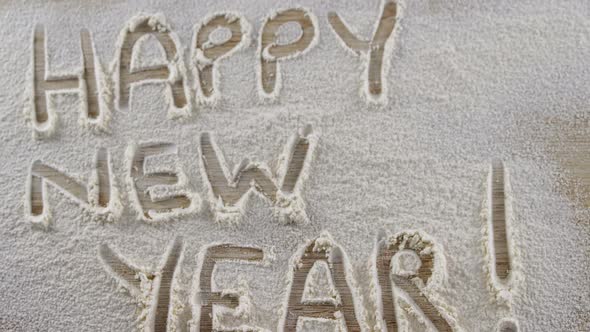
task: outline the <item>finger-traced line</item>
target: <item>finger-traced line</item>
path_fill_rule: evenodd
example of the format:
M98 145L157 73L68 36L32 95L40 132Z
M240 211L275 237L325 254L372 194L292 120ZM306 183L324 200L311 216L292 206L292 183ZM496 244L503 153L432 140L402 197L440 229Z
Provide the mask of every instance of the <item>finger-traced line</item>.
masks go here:
M95 57L95 53L90 32L84 28L80 32L80 42L83 67L81 73L74 73L68 76L58 77L52 77L47 70L47 58L46 54L47 46L46 31L43 25L36 25L33 34L33 53L32 57L33 69L33 109L31 116L36 138L39 134L49 136L55 131L57 123L57 114L48 107L49 93L72 90L76 91L81 95L84 111L81 117L84 123L105 130L108 122L108 110L106 106L102 107L99 94L100 89L98 75L101 68L96 68L99 64Z
M395 28L397 11L397 4L391 0L386 0L383 4L381 15L371 41L362 40L353 34L337 13L332 12L328 14L328 20L333 30L342 42L344 47L348 49L358 56L366 56L368 61L366 71L367 78L363 87L363 92L367 96L369 101L383 101L386 87L383 77L386 73L389 62L389 54L388 42Z
M241 163L241 167L233 176L227 177L223 166L222 155L216 153L217 148L209 133L203 133L201 136L201 142L202 156L210 185L215 197L221 197L224 204L231 205L235 205L253 186L258 192L262 194L270 200L274 202L276 199L277 186L270 174L255 165L250 165L245 162Z
M35 103L35 119L38 124L42 124L48 121L49 117L47 109L47 97L46 92L53 90L71 90L79 88L79 79L73 75L69 77L56 78L52 79L47 79L48 75L46 69L46 56L45 52L46 48L46 35L44 25L36 25L34 32L33 51L34 77L34 83L35 87L34 91Z
M55 168L46 164L39 160L34 161L31 166L27 188L27 194L25 200L26 213L34 223L40 223L49 226L50 218L49 203L47 189L47 182L62 191L96 216L105 216L109 221L113 221L119 217L122 209L119 201L118 192L112 177L112 170L108 151L101 147L97 152L95 159L96 167L86 186Z
M281 159L282 164L276 177L264 163L252 163L248 160L243 160L235 172L231 173L220 150L209 133L202 133L200 141L200 149L203 174L209 185L211 206L217 208L221 205L222 210L234 209L240 211L250 191L253 190L265 197L275 206L294 208L298 206L303 209L302 204L290 204L295 200L300 199L300 180L310 162L315 137L309 127L294 137L285 149ZM304 214L304 210L296 212Z
M133 296L139 296L141 292L141 283L139 278L137 278L137 274L140 272L140 268L134 266L127 262L110 248L106 243L99 246L99 257L108 268L125 286ZM154 275L148 272L148 278L153 279Z
M296 331L299 318L307 317L334 320L341 314L343 327L348 331L355 332L361 331L358 317L360 317L352 290L355 286L346 268L347 260L341 248L332 242L327 235L307 244L303 251L299 251L294 257L292 264L293 269L292 282L288 293L287 308L280 324L279 331ZM328 264L333 284L341 301L320 303L314 301L309 303L303 302L306 281L312 268L317 261L324 261Z
M104 190L107 188L111 188L110 167L109 156L106 149L99 149L97 153L96 160L96 167L97 183L99 191L98 192L98 205L101 207L107 207L111 199L111 190Z
M157 155L164 154L177 154L177 145L170 143L144 143L138 145L131 149L132 158L129 164L129 179L130 185L133 189L135 198L137 203L135 207L144 220L159 220L180 212L188 212L192 211L196 204L194 204L196 199L195 195L179 189L177 194L171 194L164 197L154 196L152 191L155 186L163 186L186 187L185 180L181 181L179 173L169 172L145 173L145 166L146 158Z
M490 249L495 269L495 275L499 280L504 281L509 277L511 267L508 243L506 216L505 173L504 164L499 160L494 160L491 166L488 195L489 207L489 230L492 235L493 241L493 245Z
M500 320L497 326L496 331L499 332L518 332L519 330L519 325L517 321L515 319L511 318L502 318L504 319Z
M317 44L318 40L319 31L316 17L308 10L301 8L294 8L277 12L267 18L264 23L261 31L261 35L258 53L260 63L259 80L260 85L259 94L264 98L276 98L281 88L281 73L278 62L297 57L302 55L307 52ZM298 39L284 45L281 44L277 41L279 28L290 22L300 25L302 33Z
M290 194L294 192L300 176L305 165L306 159L308 159L308 156L310 148L310 144L309 140L304 137L299 139L294 146L290 155L290 159L288 163L287 171L283 179L281 190L286 193Z
M237 51L247 46L250 41L250 33L251 27L244 17L238 14L226 12L211 16L205 19L203 23L195 27L195 38L193 42L194 48L193 61L195 62L199 86L197 92L197 96L201 101L208 102L215 102L219 95L219 72L218 67L221 60L233 54ZM230 32L230 38L219 43L213 42L211 37L215 32L226 29Z
M422 281L423 285L427 285L433 274L435 267L435 254L433 250L433 243L426 239L419 233L402 233L390 238L380 239L378 243L378 248L376 261L378 282L381 288L381 297L382 317L388 332L397 332L399 328L397 320L394 285L405 292L414 302L422 312L432 323L437 330L441 332L452 331L451 327L438 308L435 307L421 289L417 287L412 279L418 278ZM416 272L406 275L395 275L392 271L392 261L395 256L403 250L413 251L420 258L420 266Z
M194 316L199 318L199 331L203 332L210 331L218 331L213 325L213 306L218 305L232 309L237 308L240 304L240 295L232 292L213 290L213 274L216 264L222 261L261 262L264 257L263 251L258 248L245 247L228 244L212 245L205 249L205 253L202 259L201 268L198 280L198 291L193 297L195 301L194 306L195 311ZM245 329L239 329L240 332Z
M171 313L171 303L173 290L172 286L175 275L178 268L183 250L182 238L175 238L163 257L160 269L156 272L143 271L142 269L129 262L121 256L110 249L108 245L104 244L99 247L99 257L113 277L120 281L123 287L127 288L132 296L137 299L141 296L141 281L138 276L140 273L144 273L148 279L152 281L152 301L149 306L149 310L144 327L144 331L167 332Z
M80 33L84 70L84 80L86 84L87 94L87 117L91 119L97 119L100 113L99 106L98 81L96 73L96 67L94 50L90 33L87 29L83 29Z
M119 74L118 105L120 109L127 109L129 105L130 92L132 85L142 82L158 81L167 84L169 88L170 99L174 107L170 114L174 114L185 107L188 103L187 93L185 90L185 73L181 72L172 71L170 67L177 67L178 63L183 57L178 53L179 45L178 39L158 17L145 16L141 16L132 19L122 34L123 38L120 42ZM134 46L140 38L149 34L153 35L159 42L165 51L168 64L157 67L134 71L132 70L131 66L134 50Z

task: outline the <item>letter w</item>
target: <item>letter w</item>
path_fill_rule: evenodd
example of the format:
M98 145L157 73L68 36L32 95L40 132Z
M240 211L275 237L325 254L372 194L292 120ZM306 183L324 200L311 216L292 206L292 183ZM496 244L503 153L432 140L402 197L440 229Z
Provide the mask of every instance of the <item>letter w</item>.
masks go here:
M298 200L301 174L305 174L304 169L309 162L312 150L310 146L312 141L311 128L308 127L293 137L280 157L281 164L276 176L265 163L254 163L245 158L231 175L222 153L217 146L209 133L202 133L200 142L203 176L209 183L211 203L219 210L235 213L240 211L240 207L250 191L254 190L268 199L274 205L283 208L288 204L291 209L295 208L289 202ZM220 216L216 215L218 221Z

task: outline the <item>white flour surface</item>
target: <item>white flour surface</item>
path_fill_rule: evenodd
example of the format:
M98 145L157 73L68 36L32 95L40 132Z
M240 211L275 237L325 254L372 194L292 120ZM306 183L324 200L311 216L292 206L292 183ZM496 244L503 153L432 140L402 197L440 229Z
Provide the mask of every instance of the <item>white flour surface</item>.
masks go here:
M0 149L0 331L130 331L145 327L151 280L143 275L144 293L132 296L104 265L97 252L104 243L144 272L157 271L174 237L182 236L184 251L175 277L168 331L194 329L195 282L203 250L215 242L261 248L265 255L262 263L219 262L214 270L214 287L240 295L240 305L236 310L214 309L215 324L268 331L280 330L294 266L305 245L321 236L317 243L343 255L361 327L371 332L382 329L373 262L378 239L396 234L424 234L436 259L434 274L422 290L457 331L495 331L503 326L517 326L522 331L590 331L590 215L577 196L568 195L568 188L577 182L560 161L559 151L569 150L572 135L586 145L579 153L589 154L590 2L583 0L399 0L396 26L385 50L384 95L377 104L365 96L367 57L346 50L328 22L328 12L336 12L359 39L370 40L381 13L381 1L274 1L268 0L164 1L5 1L1 3ZM203 172L199 145L201 134L210 132L232 173L245 158L280 174L281 157L291 138L308 125L314 129L313 155L292 198L284 196L286 209L299 217L277 216L276 206L255 193L233 210L240 218L220 218ZM128 108L116 108L116 64L121 31L131 28L137 15L148 15L173 32L181 54L169 66L174 81L186 76L189 107L174 110L165 84L134 85ZM105 118L99 129L87 127L80 120L86 97L75 92L55 94L47 105L56 117L51 131L36 136L27 115L31 113L33 32L36 23L46 26L46 66L51 76L77 76L81 73L80 28L89 29L102 76ZM33 161L39 160L85 185L93 178L97 149L108 148L118 200L108 217L95 217L96 212L48 183L45 197L51 214L42 220L32 220L25 211L28 180ZM145 169L179 171L182 188L194 200L187 213L174 213L151 219L139 216L129 173L130 153L146 141L175 143L178 155L148 157ZM260 33L263 22L277 11L301 7L313 14L316 38L305 52L278 61L277 91L270 99L259 92ZM214 63L215 102L199 102L195 74L194 28L209 16L226 11L245 21L249 36L239 50ZM492 159L504 160L512 273L508 286L499 284L491 277L487 225L488 176ZM329 278L330 266L319 262L309 275L304 302L318 299L337 304L340 298ZM165 52L154 38L146 38L136 45L132 68L149 68L166 63ZM398 299L399 326L413 332L433 328L406 295ZM300 331L331 331L343 326L336 320L303 320L298 324ZM301 36L302 30L288 25L279 30L278 44L289 44ZM408 255L395 262L396 269L415 269L415 257ZM228 39L232 31L221 31L212 36L211 47ZM563 123L582 123L573 129Z

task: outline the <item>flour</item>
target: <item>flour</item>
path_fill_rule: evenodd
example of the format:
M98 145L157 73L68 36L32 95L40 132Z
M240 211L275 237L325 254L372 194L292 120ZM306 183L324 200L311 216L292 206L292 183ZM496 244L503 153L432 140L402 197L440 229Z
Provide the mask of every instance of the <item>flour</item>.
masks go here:
M133 48L131 62L131 72L137 72L143 70L156 68L163 65L167 65L166 54L164 49L157 39L157 38L152 35L145 35L137 41Z
M42 200L43 206L47 208L40 214L36 216L30 214L32 207L31 193L32 189L32 176L27 178L26 188L25 194L23 198L25 202L23 211L29 222L33 225L42 227L46 229L50 227L51 221L51 212L49 208L50 204L48 197L48 195L44 195ZM44 192L47 192L47 183L43 181L41 190Z
M305 282L304 291L302 299L302 302L307 303L330 303L337 306L340 302L339 295L332 281L332 277L327 263L323 261L317 261L312 268Z
M304 189L303 183L306 181L317 143L318 137L312 131L312 127L307 125L290 138L278 160L274 169L266 162L251 161L247 158L241 160L231 171L220 148L214 142L210 135L202 136L199 152L201 156L201 175L206 179L210 206L217 222L234 225L239 223L251 196L256 195L272 204L275 216L282 224L306 224L309 220L305 211L305 203L302 198ZM267 192L268 188L264 188L261 184L250 184L249 189L244 191L236 202L224 202L223 193L226 190L238 189L243 181L255 182L253 178L249 180L243 180L242 177L247 177L246 173L257 173L259 178L265 178L268 186L272 187L271 192ZM292 181L286 176L296 168L295 184L291 187L286 181ZM297 149L307 144L307 148L303 156L296 156ZM291 164L298 163L294 159L303 157L302 166L293 168ZM220 168L222 175L222 179L217 179L221 175L213 173L220 170L215 168ZM210 149L215 156L207 156L208 153L206 149Z
M230 29L224 27L222 28L217 29L211 33L209 42L212 43L208 45L220 45L230 40L232 33Z
M192 42L191 55L191 60L197 68L193 71L193 75L199 80L203 80L196 69L202 69L207 66L212 66L212 77L213 91L210 96L205 96L202 90L203 88L201 84L197 83L196 92L196 101L206 104L215 105L221 97L220 82L222 79L219 73L219 62L246 47L251 43L251 27L247 20L238 13L232 12L226 12L222 13L206 16L201 23L195 25ZM226 27L218 26L209 36L208 40L203 44L202 48L197 47L197 38L199 31L217 17L223 15L227 23L239 22L241 38L238 44L226 52L218 56L214 59L209 58L205 55L204 50L216 46L220 46L230 41L233 36L233 32ZM217 62L217 67L213 64Z
M169 93L166 93L166 100L169 105L167 114L170 119L176 119L190 116L192 112L191 94L188 88L187 79L187 69L184 63L182 54L185 53L178 37L171 29L164 15L160 13L155 15L139 14L133 17L127 22L127 26L119 33L115 58L112 62L110 68L111 75L116 83L113 88L120 91L122 76L120 71L121 67L121 53L128 35L135 32L145 23L152 31L160 33L165 33L169 35L174 45L175 53L167 56L171 57L167 59L166 63L169 74L167 80L155 79L150 79L144 80L141 84L157 84L168 83ZM171 85L179 81L184 83L183 85L184 94L189 97L185 106L181 107L176 107L172 96ZM131 69L135 61L136 66L145 65L146 61L138 60L133 61L132 56ZM160 60L152 58L151 62L147 60L148 66L152 66ZM120 96L114 100L116 105L121 105ZM140 42L139 48L146 43ZM134 98L131 92L129 99ZM133 50L136 50L134 46Z
M140 200L136 183L137 179L131 176L133 170L137 170L138 166L133 164L138 152L138 145L132 142L127 149L125 153L126 164L128 171L126 178L126 188L129 193L133 193L130 196L131 203L137 214L137 219L149 222L155 222L164 221L180 217L184 215L193 213L199 210L201 206L201 199L199 195L188 189L188 178L180 165L176 165L173 173L176 178L176 183L172 185L156 184L146 189L146 194L150 197L151 201L162 201L179 194L184 195L190 200L190 206L183 208L170 208L163 212L150 209L146 210L142 205ZM160 169L155 169L145 168L145 162L141 166L141 171L145 178L157 173ZM161 153L165 155L176 154L177 150L173 146L169 146ZM158 143L147 143L146 142L139 146L148 147ZM155 156L148 154L145 158L149 160Z
M236 308L215 304L211 315L216 328L280 332L288 313L288 298L306 246L311 244L329 260L317 263L303 282L303 303L346 301L329 275L350 285L355 316L362 331L385 331L382 283L377 274L379 242L402 244L409 251L392 260L391 276L408 278L452 329L460 331L588 331L590 295L587 171L588 106L589 8L585 0L566 1L398 1L395 27L383 47L381 95L370 93L369 50L353 50L337 35L328 18L335 12L359 41L372 42L386 2L380 0L328 2L227 1L197 2L177 0L170 2L6 2L0 6L5 22L0 50L4 75L0 79L0 137L2 141L0 256L3 274L0 284L0 330L44 331L150 330L157 310L153 308L163 260L176 236L182 236L182 252L171 286L167 331L198 330L200 275L204 252L214 244L229 244L262 252L262 260L220 259L210 278L215 290L239 298ZM272 200L254 188L234 206L213 195L204 167L200 137L210 133L230 183L239 172L257 167L282 189L297 139L307 138L310 153L291 192L279 190ZM506 220L511 264L510 277L504 281L496 279L488 214L490 160L503 160L506 171ZM303 51L281 56L261 47L264 25L288 9L304 9L316 35ZM149 33L133 46L131 71L162 66L169 76L132 83L127 106L120 107L120 63L124 37L140 28L169 35L177 52L169 60L159 40ZM46 90L47 121L40 121L36 107L32 33L42 25L45 35L45 78L75 79L68 89ZM243 38L227 53L214 60L201 51L225 44L233 30L216 29L202 49L196 49L196 33L216 15L226 15L240 25ZM435 328L415 299L398 285L394 289L398 330L421 331ZM49 181L42 180L39 214L33 214L33 162L49 166L88 192L84 200ZM347 329L343 310L318 318L301 318L297 322L300 331L335 331ZM98 95L89 95L80 44L83 27L90 33ZM154 183L132 174L135 154L148 143L169 144L166 152L145 157L142 173L163 175ZM114 255L137 271L129 280L119 278L99 254L104 245L113 249ZM306 29L290 23L281 27L271 44L281 46L298 42ZM138 196L147 194L158 202L181 194L189 204L155 210ZM261 64L277 61L276 82L269 94L262 85ZM108 153L109 186L101 187L96 157L101 148ZM205 97L197 70L212 66L212 94ZM413 277L426 263L415 258L434 256L432 274L428 280ZM334 259L344 261L344 276L330 272ZM89 116L89 100L97 99L97 118ZM99 205L100 191L109 188L108 205ZM173 92L185 94L186 104L174 99Z
M491 190L491 169L486 183L488 193L484 201L484 205L482 209L482 216L484 220L484 225L482 228L482 238L483 250L487 264L483 268L484 272L486 273L490 292L497 303L511 308L511 290L515 287L514 283L524 282L524 277L520 272L519 264L521 264L520 259L520 251L510 233L517 230L511 228L508 233L508 240L509 252L512 254L511 261L513 268L507 280L499 280L496 273L496 268L492 258L495 255L493 245L493 239L490 230L492 226L491 221L491 212L492 208L489 201ZM507 222L511 225L513 224L511 204L513 195L510 194L510 173L508 171L505 177L505 183L508 194L507 205Z
M110 177L110 181L108 189L109 195L109 201L107 206L101 208L99 201L100 190L99 185L99 170L95 169L92 173L88 181L88 201L91 208L91 212L92 216L96 216L96 220L111 222L119 221L123 211L123 206L121 200L121 194L115 177ZM109 174L113 174L112 161L107 153L106 160ZM95 164L99 163L100 153L98 153L95 160Z
M123 207L121 201L121 196L116 183L116 180L110 176L113 170L109 154L102 148L96 155L94 163L97 167L89 177L87 185L81 184L85 180L67 177L63 179L56 178L55 173L60 171L53 167L45 165L39 160L35 160L30 170L30 175L26 181L26 189L24 199L24 208L25 216L33 225L42 226L47 230L51 225L51 202L47 199L49 186L62 189L66 195L76 202L84 209L84 213L89 215L94 221L105 222L113 222L118 220L122 213ZM34 206L33 191L41 195L42 211L37 214L33 214ZM101 171L104 171L109 179L109 185L101 187L99 179ZM82 188L82 193L78 192L73 193L63 187L64 182L69 185L78 186ZM100 201L101 189L108 193L108 202L102 206ZM103 162L107 165L98 169L99 162ZM37 187L33 185L34 179L41 185ZM43 171L37 170L35 166L43 166Z
M305 13L304 16L310 20L311 24L311 28L314 33L313 37L307 46L302 50L296 50L280 56L276 56L270 53L270 49L278 45L285 46L286 39L294 40L289 37L291 28L287 27L282 29L279 26L278 35L274 36L277 40L268 44L266 47L263 47L263 42L262 38L259 39L258 52L258 57L260 61L269 62L279 62L296 58L303 55L316 46L319 41L319 25L317 17L308 9L304 7L289 8L295 9ZM272 101L278 98L282 85L282 76L279 64L277 63L277 69L274 77L276 84L272 92L269 93L262 88L262 74L262 63L259 71L257 71L259 84L258 87L258 95L264 100L268 100ZM259 34L262 35L264 27L272 20L276 18L287 10L271 12L264 20ZM302 25L298 22L291 22L300 26L300 30ZM281 30L286 30L282 35ZM286 23L280 25L286 25Z
M93 64L96 77L96 84L98 88L97 95L97 101L99 113L97 117L93 119L90 117L88 104L89 102L89 97L87 93L88 89L88 82L85 80L80 80L80 98L83 106L82 106L79 119L79 123L82 127L87 128L98 133L109 133L109 125L112 114L113 107L112 103L114 98L111 87L114 85L110 81L111 77L106 72L105 68L96 55L97 53L94 43L91 43L93 55L95 55ZM92 33L88 32L88 34L92 39Z
M300 39L303 35L303 31L300 25L295 22L287 22L279 27L277 34L277 45L287 45L291 43L295 42Z

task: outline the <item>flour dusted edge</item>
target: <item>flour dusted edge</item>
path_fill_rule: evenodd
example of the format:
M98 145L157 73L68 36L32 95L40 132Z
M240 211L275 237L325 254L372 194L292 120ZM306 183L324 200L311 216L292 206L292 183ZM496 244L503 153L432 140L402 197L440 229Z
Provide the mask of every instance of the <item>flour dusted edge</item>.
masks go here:
M251 37L252 27L244 16L237 12L229 11L225 12L221 12L208 15L199 23L194 26L193 31L193 35L190 59L195 66L193 66L193 75L196 79L196 101L201 103L215 106L221 97L220 86L221 76L219 70L219 62L224 59L247 47L251 44ZM241 41L229 51L214 59L207 58L201 49L196 47L197 45L198 32L213 19L222 15L230 22L240 21ZM199 71L197 68L201 68L212 65L212 70L213 92L211 96L205 96L202 90L202 86L200 82ZM216 46L216 44L210 40L203 46L204 48ZM213 65L216 61L218 65Z
M515 288L524 283L524 276L520 271L520 250L515 244L519 235L517 231L517 227L511 227L514 223L514 217L512 200L513 199L509 168L505 168L504 172L505 198L505 223L507 235L507 246L510 256L510 265L511 269L506 280L502 280L497 276L495 262L495 255L494 240L492 230L493 226L491 201L492 181L492 166L490 165L488 169L488 175L486 179L486 192L483 196L482 207L480 216L482 220L481 236L481 246L485 260L482 268L486 277L488 289L494 300L498 304L504 306L511 311L512 299L515 294Z
M458 323L457 318L456 309L445 302L439 294L437 290L448 288L446 266L446 260L442 248L432 237L420 230L404 230L393 235L388 232L382 231L378 234L376 243L371 260L371 265L375 267L372 271L373 276L370 285L370 292L369 296L372 300L377 305L373 319L375 323L374 329L379 330L385 330L384 309L382 301L382 288L379 283L379 276L376 268L380 245L386 245L388 246L399 245L398 253L405 249L409 249L420 255L428 255L432 254L434 263L431 270L432 274L425 284L417 275L413 276L410 280L437 310L441 317L452 327L454 331L464 331ZM408 296L402 291L398 300L394 299L396 307L401 309L408 314L412 316L423 325L429 327L428 319L414 307L412 300L408 300ZM399 314L397 321L401 327L409 323ZM401 293L397 290L395 293ZM392 270L387 273L391 274Z
M281 69L279 63L284 60L292 59L305 54L315 47L319 42L319 37L320 33L318 20L311 10L305 7L299 7L295 6L288 9L291 10L300 10L305 12L305 16L309 18L312 24L314 31L314 36L309 45L304 49L293 53L279 59L269 53L269 48L277 45L276 43L272 43L263 49L262 46L262 37L261 38L258 44L257 53L257 58L260 61L277 61L277 66L274 89L271 93L267 93L262 86L262 67L261 63L256 71L258 84L257 85L258 96L262 99L260 100L272 102L277 100L282 87L282 78ZM267 22L273 19L286 9L273 11L263 19L259 34L261 37Z
M120 90L121 79L120 66L121 53L127 35L136 31L140 25L145 23L155 32L167 33L173 41L176 51L172 61L167 61L167 67L170 74L167 80L155 79L145 80L138 84L161 84L165 82L169 84L165 93L168 105L167 117L171 119L189 117L192 113L192 94L189 88L187 74L188 70L183 60L184 48L177 34L172 30L165 17L162 13L152 14L140 13L130 19L120 33L116 45L116 53L115 58L111 64L111 71L113 79L116 83L114 88L117 90L115 101L116 108L119 108ZM182 79L184 94L187 100L186 106L180 108L175 106L172 93L172 85ZM131 101L133 92L131 88L129 99Z
M307 125L294 134L290 139L279 159L278 178L283 179L280 184L279 188L281 188L286 177L285 176L292 158L295 147L299 141L303 139L307 141L309 145L305 160L292 193L286 193L281 190L277 191L277 202L275 206L274 212L281 223L286 224L292 223L299 224L305 224L309 222L309 218L306 212L306 205L303 196L306 182L309 177L311 165L314 159L319 137L313 130L312 125Z
M207 165L202 146L199 146L201 176L206 184L208 201L216 222L233 225L240 223L250 196L254 194L272 204L273 213L279 222L285 224L293 223L298 224L305 224L309 222L306 211L306 205L303 199L304 183L308 179L310 166L319 137L312 131L312 127L308 125L290 138L278 160L278 169L275 176L270 166L265 162L256 162L245 159L235 166L233 172L230 171L222 152L217 145L212 143L211 146L218 159L225 178L228 182L228 186L236 187L240 180L240 173L252 169L256 169L262 172L277 188L274 202L257 190L252 183L250 189L240 197L236 204L226 204L221 197L216 195L207 173ZM306 141L309 145L305 156L305 160L292 192L286 192L281 189L290 165L295 146L302 140Z
M190 201L190 205L185 208L175 208L165 212L161 212L153 210L145 210L140 201L138 193L138 189L135 182L137 179L132 176L131 171L135 166L134 159L138 149L142 145L150 144L150 142L146 142L139 144L135 142L131 142L125 152L125 163L127 172L125 177L127 189L130 194L130 202L136 213L137 219L148 222L159 222L173 220L189 214L200 212L201 198L199 194L189 190L189 183L187 175L184 172L178 161L175 162L175 170L174 174L178 179L177 183L173 185L157 184L148 188L148 194L153 201L155 201L177 195L185 195ZM162 154L177 154L176 146L170 150ZM149 176L151 173L145 173L144 176ZM142 167L146 168L144 163Z

